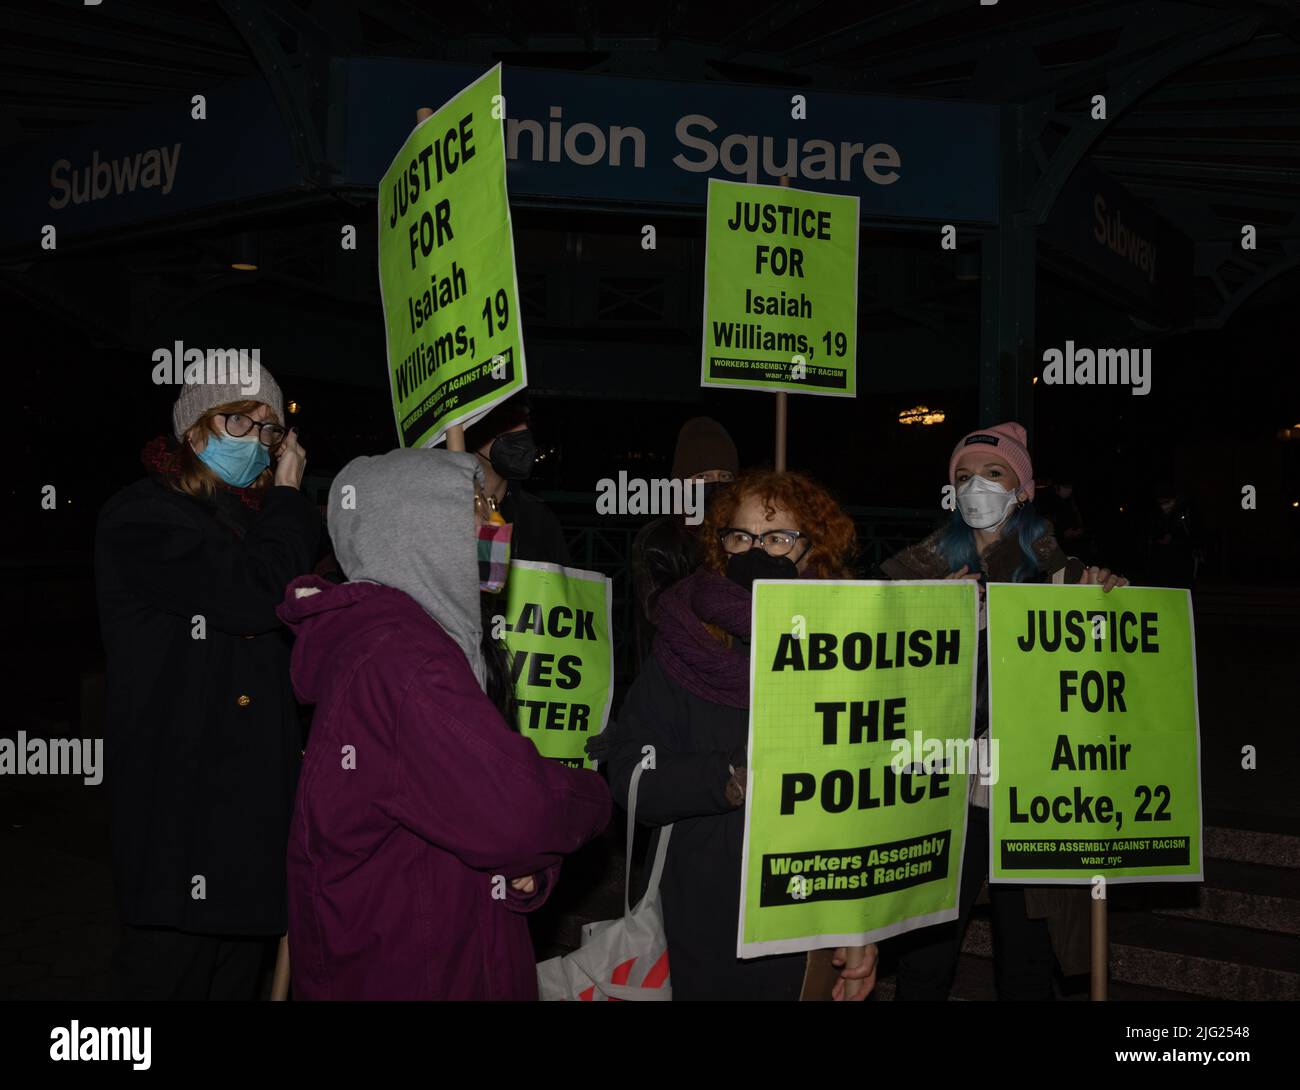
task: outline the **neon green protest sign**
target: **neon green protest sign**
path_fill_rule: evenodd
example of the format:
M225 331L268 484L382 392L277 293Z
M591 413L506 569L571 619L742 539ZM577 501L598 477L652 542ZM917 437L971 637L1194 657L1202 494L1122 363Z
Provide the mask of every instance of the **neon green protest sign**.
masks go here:
M852 397L856 394L858 198L775 186L708 180L702 385L770 390Z
M759 581L754 584L748 767L738 955L750 957L864 943L956 918L966 824L978 628L976 588L965 581Z
M587 739L605 730L613 692L613 662L610 621L611 581L602 574L545 563L515 560L510 563L503 614L505 637L518 704L517 720L520 733L532 740L541 754L576 767L592 767L584 749Z
M384 312L389 379L399 439L402 447L427 446L440 442L450 425L471 422L527 384L511 224L506 185L501 65L497 65L416 126L386 171L379 188L379 279Z
M1120 588L1106 595L1097 588L994 583L988 588L987 611L990 735L996 778L990 793L990 881L1050 884L1089 883L1100 874L1109 882L1202 880L1202 816L1194 633L1189 591L1159 588Z

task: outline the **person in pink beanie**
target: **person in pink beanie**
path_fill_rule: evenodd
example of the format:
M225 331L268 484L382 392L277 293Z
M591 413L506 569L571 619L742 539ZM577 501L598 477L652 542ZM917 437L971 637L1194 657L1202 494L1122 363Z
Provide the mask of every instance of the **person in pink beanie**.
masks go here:
M1025 428L1018 423L1009 422L970 432L957 442L948 461L948 498L956 503L949 523L880 564L880 574L889 579L972 579L981 582L980 634L975 734L980 745L989 728L982 586L986 581L1100 584L1107 593L1129 581L1105 568L1085 566L1063 553L1046 521L1034 508L1035 483ZM989 886L995 952L994 965L999 999L1048 1001L1054 997L1053 980L1058 963L1064 976L1088 971L1088 890L1064 886L1038 887L1000 884ZM898 961L896 997L901 1000L946 1000L954 978L968 916L988 872L988 787L972 775L969 819L959 899L959 918L956 922L920 929L894 940Z

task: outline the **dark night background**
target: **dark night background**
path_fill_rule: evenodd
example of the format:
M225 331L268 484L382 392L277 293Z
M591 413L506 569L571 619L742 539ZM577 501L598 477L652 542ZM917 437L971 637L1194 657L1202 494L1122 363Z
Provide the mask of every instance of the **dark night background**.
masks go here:
M1293 3L963 3L623 5L541 3L458 6L360 0L184 3L106 1L93 17L75 3L0 3L0 196L30 147L281 64L309 122L328 130L328 103L315 76L327 56L399 57L618 76L997 103L1031 133L1003 178L1028 190L1099 86L1119 98L1136 71L1151 82L1077 158L1185 237L1189 270L1176 306L1129 297L1100 270L1039 234L1024 344L999 362L981 339L994 293L1020 290L977 270L995 227L961 226L956 254L937 247L937 223L864 222L860 239L857 398L789 397L789 465L823 480L853 512L863 535L863 569L937 520L950 449L966 431L1015 416L1026 420L1041 494L1068 477L1090 533L1084 554L1141 582L1150 575L1146 543L1157 491L1177 491L1205 556L1195 590L1207 824L1231 834L1201 901L1193 888L1136 899L1115 972L1131 998L1300 998L1300 891L1296 884L1295 681L1300 613L1300 23ZM140 447L169 428L175 389L151 383L153 349L171 344L261 346L308 450L307 485L318 497L348 459L396 446L376 274L374 188L329 185L328 165L294 193L65 236L54 254L40 250L38 232L0 247L9 512L0 546L8 636L2 661L12 728L47 734L95 732L103 679L90 559L96 513L106 498L140 474ZM640 519L601 520L594 512L595 483L624 469L639 477L667 476L678 427L696 414L720 419L750 466L773 458L773 397L699 387L704 219L700 208L521 198L512 211L535 431L544 454L530 488L551 501L582 558L615 575L621 642L626 633L626 566L618 551ZM102 845L60 821L99 822L80 795L40 796L0 796L0 830L20 867L32 845L92 868ZM1077 345L1152 348L1152 391L1036 384L1046 348ZM0 937L0 995L97 994L95 952L54 978L22 972ZM964 957L963 987L979 995L988 951ZM921 404L946 415L937 426L904 426L898 414ZM1240 746L1261 745L1259 772L1240 771ZM30 884L57 901L57 865ZM1259 251L1239 251L1241 224L1258 226ZM358 249L340 251L339 231L356 224ZM253 32L236 28L235 13L262 12ZM255 273L229 267L245 251L257 255ZM57 487L57 511L41 509L42 486ZM639 245L647 222L659 233L655 252ZM1256 510L1241 509L1244 485L1257 488ZM231 146L235 168L258 148Z

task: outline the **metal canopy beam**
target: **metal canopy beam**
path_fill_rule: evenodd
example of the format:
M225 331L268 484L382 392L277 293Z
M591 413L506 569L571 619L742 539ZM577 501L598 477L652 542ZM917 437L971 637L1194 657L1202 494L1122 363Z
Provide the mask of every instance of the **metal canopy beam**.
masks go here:
M40 111L46 102L64 100L72 104L84 101L86 90L92 90L95 98L95 109L101 113L121 109L146 107L156 102L160 93L167 93L171 88L102 79L79 78L74 81L6 72L0 76L0 92L6 92L28 102L33 110Z
M136 23L141 27L162 31L191 43L198 43L206 48L211 46L214 33L227 29L218 17L216 21L191 18L154 6L144 6L132 0L112 0L107 13L114 19Z
M1253 128L1300 126L1300 108L1264 109L1253 108L1247 113L1237 110L1195 109L1185 111L1153 110L1149 108L1150 98L1135 105L1111 127L1117 133L1126 134L1135 129L1148 129L1160 131L1185 128L1222 128L1248 132Z
M1107 122L1097 123L1083 116L1056 149L1048 166L1036 183L1025 208L1017 217L1019 221L1034 225L1044 223L1058 194L1077 164L1110 124L1156 84L1188 66L1249 40L1259 25L1256 19L1234 19L1220 22L1188 39L1176 41L1157 54L1147 58L1141 66L1107 90Z
M979 59L1015 48L1036 47L1132 24L1134 19L1141 19L1144 26L1149 19L1176 17L1177 11L1168 4L1158 3L1118 6L1111 0L1103 1L1072 10L1068 22L1063 22L1058 9L1010 24L1003 22L999 31L984 37L969 37L952 40L953 44L940 44L938 48L921 46L883 54L873 59L870 65L871 73L886 80Z
M321 132L312 114L313 102L325 104L330 46L327 33L298 9L275 0L260 4L249 0L216 0L250 49L268 84L288 130L295 157L305 180L320 185L328 179ZM268 18L270 12L297 32L299 48L292 58L286 52Z
M1149 105L1156 106L1187 101L1212 101L1225 98L1232 99L1291 94L1295 93L1296 80L1293 76L1273 76L1254 79L1238 78L1209 81L1181 82L1162 87L1150 97Z
M1144 160L1096 154L1092 160L1115 176L1134 175L1157 178L1162 177L1257 181L1282 184L1289 183L1300 183L1300 167L1237 165L1209 163L1202 162L1194 164L1178 163L1159 160Z
M51 42L51 48L0 46L0 66L9 71L25 69L41 71L52 75L63 75L72 85L84 75L116 81L132 77L167 76L185 80L186 87L192 87L196 79L205 80L212 76L221 79L250 74L252 66L246 57L242 59L237 72L228 65L217 71L206 71L201 63L178 59L170 61L160 57L145 64L140 61L101 56L77 58L75 71L68 71L69 58L66 51L61 51Z
M591 49L596 34L594 13L592 9L591 0L573 0L571 12L575 27L587 48Z
M1294 138L1222 137L1207 137L1190 134L1176 137L1160 137L1124 134L1121 130L1103 137L1094 155L1111 157L1123 153L1181 156L1195 163L1194 169L1199 169L1201 160L1197 157L1207 155L1242 156L1265 156L1270 155L1300 158L1300 148ZM1140 162L1136 156L1131 161Z
M498 0L477 0L477 6L492 22L495 28L513 43L520 47L527 47L527 37L509 8Z
M458 30L463 24L456 19L455 8L444 9L446 13L443 18L458 25L449 28L444 21L441 27L428 18L427 14L414 5L385 2L381 0L365 0L360 4L353 4L359 12L363 10L366 16L406 39L408 45L398 50L404 54L418 47L432 45L450 30ZM355 32L360 40L360 29L359 24Z
M107 52L118 52L142 59L141 63L150 64L160 54L176 47L165 36L150 32L148 25L131 31L113 30L97 25L93 18L68 18L64 16L47 16L9 10L5 14L6 29L63 44L71 42L84 47L97 57ZM247 64L242 54L212 43L210 38L204 42L185 45L195 62L232 72L246 72ZM64 52L63 65L70 64L70 58Z
M1263 269L1225 298L1223 304L1214 316L1197 319L1193 325L1198 329L1220 329L1226 324L1245 301L1274 280L1296 268L1300 268L1300 240L1291 240L1284 245L1286 255ZM1222 293L1221 281L1216 278L1216 282Z
M1150 193L1158 197L1168 194L1193 198L1207 204L1218 203L1279 211L1280 204L1296 205L1295 193L1273 195L1245 190L1238 187L1223 187L1192 178L1162 181L1140 176L1127 177L1121 172L1112 170L1110 173L1130 189Z
M665 46L668 40L676 31L681 19L687 9L686 0L661 0L654 28L654 37L661 49ZM796 0L796 4L803 1Z
M722 40L722 59L727 59L735 54L749 49L765 38L821 6L824 0L792 0L768 5L765 10Z
M873 16L801 44L787 52L784 57L787 66L796 69L820 62L831 56L849 51L878 40L922 26L944 17L970 8L968 0L929 0L929 2L905 4L890 11ZM874 75L877 68L873 63L872 68Z

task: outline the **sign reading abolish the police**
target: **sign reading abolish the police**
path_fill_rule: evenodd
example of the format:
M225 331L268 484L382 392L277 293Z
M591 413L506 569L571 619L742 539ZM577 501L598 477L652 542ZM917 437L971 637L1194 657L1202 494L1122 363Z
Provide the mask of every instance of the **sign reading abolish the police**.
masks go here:
M748 769L738 954L750 957L864 943L955 918L965 835L977 644L977 600L974 585L954 582L764 581L754 583Z
M605 730L613 691L612 647L610 633L611 580L600 574L546 563L512 560L505 593L505 636L518 705L519 732L533 740L540 754L576 767L592 767L585 755L586 739Z
M506 190L501 69L498 64L414 129L384 175L379 188L379 268L390 382L400 442L405 447L437 444L451 425L473 421L526 383L510 214Z
M990 734L1001 760L990 798L990 881L1050 884L1088 883L1101 874L1109 882L1202 880L1202 834L1195 654L1189 591L1157 588L1120 588L1106 595L1097 587L996 584L989 587L987 604Z
M855 197L709 179L707 204L702 385L776 390L852 397L856 392L856 331L859 198Z

